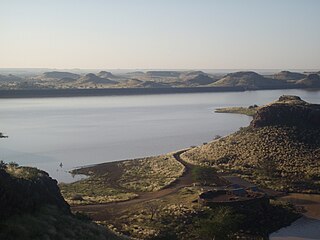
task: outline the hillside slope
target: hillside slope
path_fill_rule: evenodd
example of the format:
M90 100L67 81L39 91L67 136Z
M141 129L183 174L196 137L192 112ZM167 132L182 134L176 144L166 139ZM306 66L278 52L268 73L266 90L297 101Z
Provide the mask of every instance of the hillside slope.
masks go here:
M254 72L249 71L247 72L237 72L228 74L219 80L212 84L212 86L234 87L244 87L250 89L256 89L273 87L277 87L281 86L285 84L283 81L278 81L280 80L266 78L263 76L259 74Z
M275 79L287 81L291 81L289 80L296 81L302 79L306 77L306 75L298 72L282 71L281 72L274 74L273 77Z
M296 84L302 86L310 88L314 87L319 88L320 86L320 76L317 74L311 74L307 76L307 77L296 82Z
M0 174L0 239L13 240L17 240L68 239L80 240L89 239L95 240L120 239L110 233L107 229L92 222L87 217L78 214L74 215L70 212L70 207L64 200L57 185L57 181L51 178L47 173L34 168L24 167L20 167L15 164L5 164L1 161Z
M182 155L184 160L197 164L207 164L212 165L222 170L237 173L250 180L260 185L283 191L306 192L320 193L320 105L308 104L297 97L289 96L283 96L278 101L260 108L251 123L249 127L241 129L235 133L208 144L191 149Z

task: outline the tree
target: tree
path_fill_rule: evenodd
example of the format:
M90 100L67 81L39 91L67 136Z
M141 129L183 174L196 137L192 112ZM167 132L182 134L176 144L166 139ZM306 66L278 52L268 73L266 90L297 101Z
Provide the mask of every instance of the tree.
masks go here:
M214 183L217 178L216 171L211 167L199 166L192 168L192 176L194 180L195 181L205 185L209 183Z
M154 217L159 213L162 208L162 204L158 201L150 201L145 204L145 208L148 212L150 215L150 221L153 221Z
M269 178L273 178L277 172L277 165L275 159L272 157L265 157L267 158L262 159L258 162L257 167L258 173L259 173L264 176Z

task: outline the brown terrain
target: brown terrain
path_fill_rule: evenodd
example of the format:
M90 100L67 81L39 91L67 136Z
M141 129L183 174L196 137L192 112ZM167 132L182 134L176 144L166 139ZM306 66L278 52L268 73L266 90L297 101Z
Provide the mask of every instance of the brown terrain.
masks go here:
M153 200L160 199L176 193L183 188L188 186L192 186L195 182L192 176L192 169L195 165L186 162L181 159L180 156L183 153L188 150L181 150L174 154L175 159L184 165L185 169L184 174L170 185L158 191L152 192L138 192L138 197L127 201L114 202L110 203L102 204L87 205L73 206L72 209L73 212L79 211L88 213L95 221L102 221L116 216L113 214L121 215L121 212L127 208L139 203L147 202ZM120 169L114 165L107 165L104 167L108 167L108 171L113 172L114 176L121 174L121 169ZM219 180L216 182L217 186L223 186L230 183L226 179L218 177ZM103 171L106 169L100 168L99 171ZM114 211L115 208L118 211ZM110 215L112 211L112 216Z

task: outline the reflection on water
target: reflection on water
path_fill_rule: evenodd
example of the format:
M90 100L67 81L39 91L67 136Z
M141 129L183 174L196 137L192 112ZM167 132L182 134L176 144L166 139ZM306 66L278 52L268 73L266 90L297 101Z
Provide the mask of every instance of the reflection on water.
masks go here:
M180 94L132 96L81 97L69 98L10 99L0 99L0 131L6 133L10 138L0 140L0 159L7 161L15 161L22 165L34 166L49 172L51 176L61 181L68 182L75 180L66 171L80 166L111 161L141 157L165 153L194 145L198 145L212 140L215 135L225 135L235 131L240 127L248 125L251 118L243 115L227 114L217 114L213 112L217 107L260 105L273 101L283 94L300 95L303 99L313 102L320 102L320 91L288 90L274 90L272 91L254 91L244 92ZM58 166L63 162L63 170Z
M320 195L300 194L290 194L289 196L283 197L283 200L288 201L298 206L302 206L306 211L303 217L299 219L289 226L278 231L272 234L270 238L272 240L316 240L320 240Z

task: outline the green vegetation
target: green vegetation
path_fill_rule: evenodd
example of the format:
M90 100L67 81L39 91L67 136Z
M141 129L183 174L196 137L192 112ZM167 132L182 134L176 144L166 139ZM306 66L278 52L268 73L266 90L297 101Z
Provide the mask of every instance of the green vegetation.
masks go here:
M141 159L132 160L120 162L119 166L123 171L123 173L119 180L119 184L124 188L133 190L138 191L156 191L161 189L169 185L182 175L184 171L184 166L179 162L170 154L165 155L154 157L149 157Z
M61 183L59 185L61 193L68 203L72 205L85 204L95 204L112 202L119 201L123 201L135 198L137 194L121 189L112 187L110 183L105 183L105 178L97 176L92 176L87 179L83 179L83 180L68 184Z
M254 116L259 108L257 105L252 105L247 108L245 107L234 107L222 108L218 108L214 111L217 113L230 113L241 114L249 116Z
M216 170L211 167L201 166L197 166L192 169L192 176L195 182L198 182L204 185L210 184L210 185L215 183L217 179L216 172Z
M36 168L32 167L18 166L20 165L15 162L11 162L7 163L2 160L0 160L0 169L2 169L4 170L13 177L28 180L35 180L40 178L44 176L48 176L49 175L45 172Z
M130 205L121 209L119 214L119 209L108 209L109 214L113 217L101 223L113 230L135 238L153 240L168 239L173 240L177 239L182 240L192 239L196 240L219 239L267 239L268 234L290 224L300 216L292 205L278 202L273 202L268 208L252 209L246 208L242 209L230 207L222 207L210 208L202 206L195 202L200 191L201 187L185 187L175 194L158 200L154 200L142 203Z
M5 171L11 175L11 176L28 180L34 180L42 177L43 176L48 176L48 174L47 173L36 168L30 167L22 167L18 165L18 164L14 162L10 162L10 163L4 165L5 167L4 166Z
M238 214L234 212L231 208L224 208L226 207L215 210L217 211L208 211L207 216L199 219L196 225L195 230L195 234L198 239L211 239L228 240L233 238L236 239L236 233L241 231L241 223L244 222L244 215Z
M169 185L184 173L184 166L174 158L172 154L153 157L101 164L91 167L78 169L73 171L74 174L84 174L89 176L89 178L70 184L60 184L61 193L69 203L73 205L93 203L103 203L128 200L137 197L140 192L150 192L159 190Z
M0 222L0 239L13 240L33 240L56 239L62 240L66 239L88 240L86 239L95 240L107 240L120 239L120 238L111 233L105 228L94 223L89 220L85 220L81 215L69 215L62 212L56 207L48 205L38 209L32 213L28 213L16 215L13 216L4 221Z

